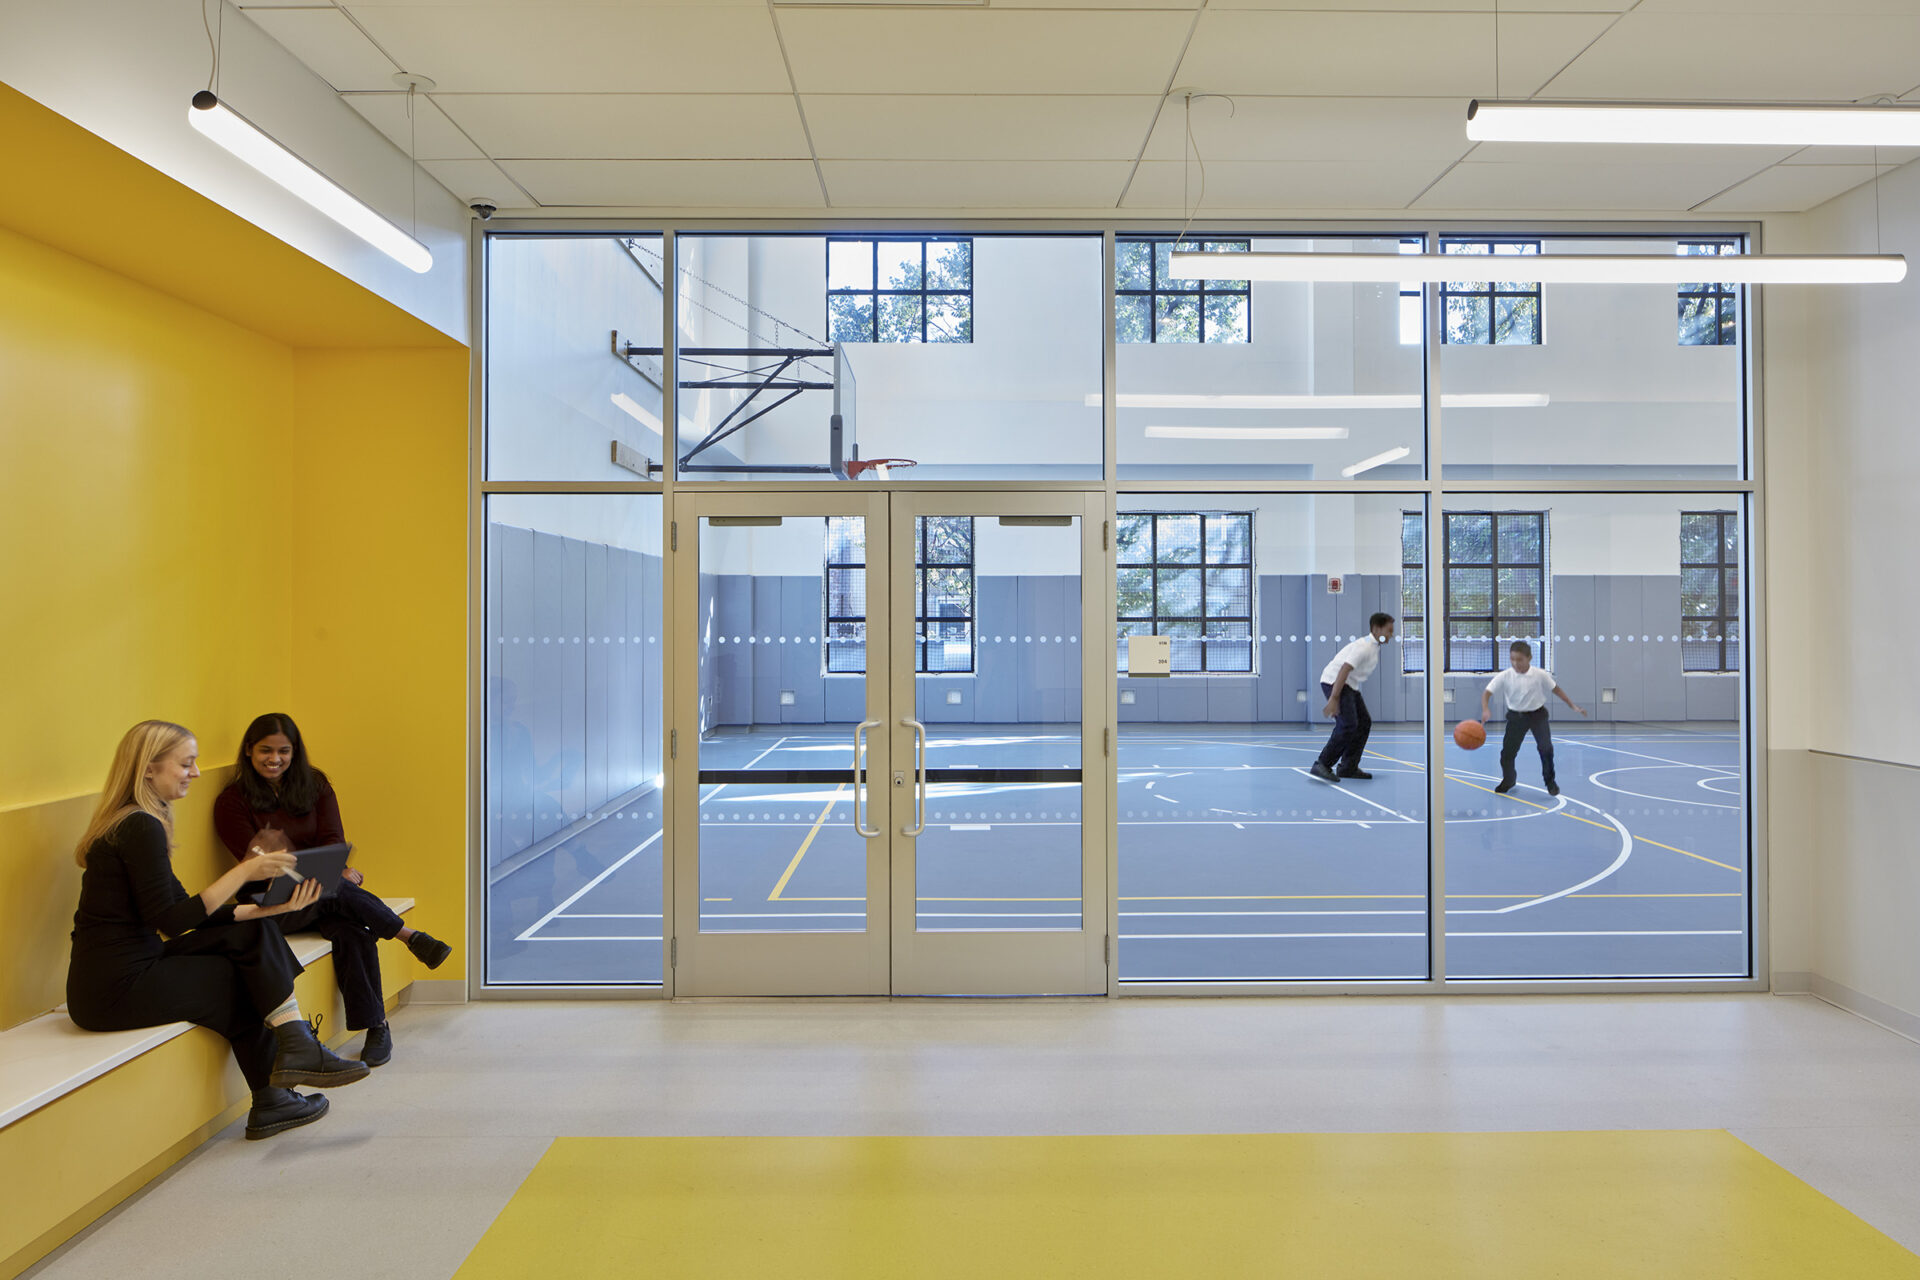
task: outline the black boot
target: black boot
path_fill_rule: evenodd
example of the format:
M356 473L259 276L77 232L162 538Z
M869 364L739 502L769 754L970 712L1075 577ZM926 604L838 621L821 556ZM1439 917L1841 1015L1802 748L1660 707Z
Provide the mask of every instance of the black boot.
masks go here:
M275 1087L306 1085L325 1088L350 1084L366 1077L372 1069L367 1063L339 1058L319 1042L309 1024L296 1018L273 1028L278 1050L269 1081Z
M405 944L413 956L431 970L436 969L448 959L451 953L450 945L416 929L407 940Z
M245 1137L250 1140L264 1139L280 1132L312 1123L326 1114L329 1108L328 1100L320 1094L302 1095L287 1089L271 1087L252 1091L252 1108L248 1115Z
M391 1059L393 1042L389 1024L384 1021L374 1026L368 1027L359 1060L371 1067L383 1066Z

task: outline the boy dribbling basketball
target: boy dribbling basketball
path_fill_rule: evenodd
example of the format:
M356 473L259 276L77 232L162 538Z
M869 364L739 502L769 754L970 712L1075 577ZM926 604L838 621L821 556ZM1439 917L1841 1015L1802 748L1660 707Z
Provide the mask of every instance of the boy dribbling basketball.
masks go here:
M1483 691L1481 722L1489 721L1491 698L1499 692L1506 706L1506 724L1500 759L1502 778L1494 792L1504 794L1516 785L1515 761L1522 741L1531 731L1539 751L1545 788L1550 796L1558 795L1549 717L1545 701L1549 692L1557 696L1571 708L1584 716L1588 713L1571 700L1546 669L1531 666L1532 649L1527 641L1514 641L1510 647L1510 667L1496 674Z

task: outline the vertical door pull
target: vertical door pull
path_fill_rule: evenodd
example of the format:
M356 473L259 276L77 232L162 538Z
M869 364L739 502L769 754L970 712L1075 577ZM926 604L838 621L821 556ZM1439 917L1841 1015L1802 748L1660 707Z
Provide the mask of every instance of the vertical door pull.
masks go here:
M927 789L927 767L926 760L927 738L925 726L916 720L909 718L902 718L899 723L914 734L917 782L915 794L912 825L901 827L901 836L917 837L924 833L925 827Z
M862 802L867 792L867 735L870 729L881 727L881 720L862 721L856 727L854 741L855 756L854 767L854 822L857 833L866 838L877 838L884 834L879 828L868 826L863 816Z

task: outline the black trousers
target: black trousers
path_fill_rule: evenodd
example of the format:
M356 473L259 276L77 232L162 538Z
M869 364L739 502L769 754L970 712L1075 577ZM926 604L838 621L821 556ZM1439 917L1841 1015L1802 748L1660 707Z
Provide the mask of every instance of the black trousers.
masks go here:
M97 973L78 955L69 980L69 1015L77 1025L91 1031L129 1030L183 1020L207 1027L226 1037L250 1088L266 1089L276 1053L275 1040L263 1019L293 994L294 980L303 970L273 918L203 926L166 942L163 955L139 971L130 984L120 987L124 974Z
M342 996L348 1030L362 1030L383 1022L386 1015L377 948L377 940L394 938L403 926L403 921L378 896L350 883L342 883L337 893L300 912L279 918L284 932L317 931L331 942L336 980Z
M1319 756L1319 762L1334 770L1358 768L1370 735L1372 720L1363 698L1358 690L1349 685L1342 689L1336 719L1328 741ZM1321 687L1324 696L1332 697L1332 685L1322 682Z
M1555 785L1556 779L1548 709L1543 707L1530 712L1508 711L1500 759L1503 784L1511 784L1516 781L1515 762L1522 743L1529 732L1534 736L1540 755L1544 784Z

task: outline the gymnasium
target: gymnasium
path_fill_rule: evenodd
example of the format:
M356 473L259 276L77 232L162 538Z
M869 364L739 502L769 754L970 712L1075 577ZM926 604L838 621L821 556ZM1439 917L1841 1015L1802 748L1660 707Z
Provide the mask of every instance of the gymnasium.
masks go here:
M1905 0L71 0L0 0L0 601L5 601L0 929L0 1279L347 1269L373 1276L1111 1275L1920 1277L1920 681L1900 657L1920 621L1906 539L1920 428L1920 8ZM295 961L292 995L230 995L281 1045L269 1088L221 1024L156 1010L100 1030L82 979L123 757L144 721L181 726L127 803L162 820L175 884L134 888L156 957L244 929ZM328 900L295 918L244 889L266 857ZM262 844L305 805L309 754L339 833ZM198 891L206 920L176 934L149 904ZM336 1074L279 1087L292 1042Z

